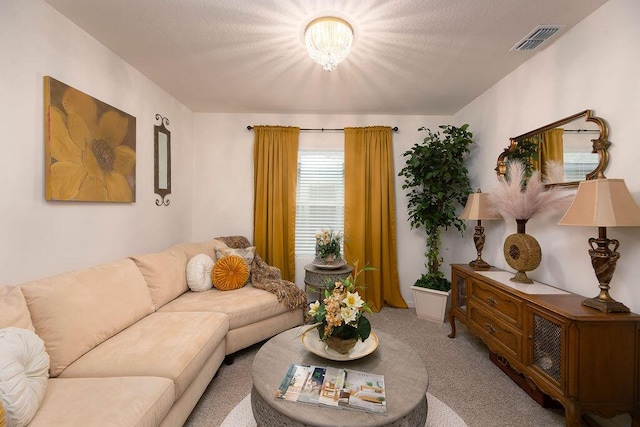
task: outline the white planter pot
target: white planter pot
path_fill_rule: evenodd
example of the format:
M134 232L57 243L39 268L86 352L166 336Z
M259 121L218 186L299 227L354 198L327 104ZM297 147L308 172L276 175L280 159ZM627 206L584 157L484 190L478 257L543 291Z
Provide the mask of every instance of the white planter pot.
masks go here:
M445 319L450 305L450 291L446 292L435 290L414 286L411 287L413 294L417 317L423 319L434 321L442 323Z

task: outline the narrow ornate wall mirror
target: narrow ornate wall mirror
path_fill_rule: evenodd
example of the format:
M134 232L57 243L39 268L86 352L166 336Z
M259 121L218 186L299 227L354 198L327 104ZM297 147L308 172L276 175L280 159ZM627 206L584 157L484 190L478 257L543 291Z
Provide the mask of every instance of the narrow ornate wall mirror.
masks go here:
M165 127L169 125L169 119L156 113L156 120L160 120L160 125L154 125L154 132L154 191L160 198L155 200L156 206L169 206L170 200L166 198L171 192L171 152L170 148L171 136L171 132Z
M586 110L510 139L510 145L499 155L495 169L499 177L506 175L507 161L514 159L528 159L531 170L540 170L542 178L551 185L573 186L578 185L579 181L604 177L604 172L608 164L609 155L608 149L611 144L608 140L608 128L606 123L603 119L593 116L593 110ZM563 166L552 172L547 170L548 161L552 161L557 164Z

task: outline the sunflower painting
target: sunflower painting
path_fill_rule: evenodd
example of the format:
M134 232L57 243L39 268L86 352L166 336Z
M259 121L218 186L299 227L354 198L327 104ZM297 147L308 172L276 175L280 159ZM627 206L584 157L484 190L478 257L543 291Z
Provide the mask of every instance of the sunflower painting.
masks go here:
M47 200L105 202L135 202L136 130L136 121L134 117L48 76L44 76L45 100L45 195Z

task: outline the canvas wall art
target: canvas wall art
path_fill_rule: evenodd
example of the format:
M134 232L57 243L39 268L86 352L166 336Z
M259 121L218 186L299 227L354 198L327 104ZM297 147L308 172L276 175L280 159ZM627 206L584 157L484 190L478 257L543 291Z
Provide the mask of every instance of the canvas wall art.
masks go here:
M99 202L135 202L136 188L136 118L51 77L45 75L44 80L45 114L45 196L47 200Z

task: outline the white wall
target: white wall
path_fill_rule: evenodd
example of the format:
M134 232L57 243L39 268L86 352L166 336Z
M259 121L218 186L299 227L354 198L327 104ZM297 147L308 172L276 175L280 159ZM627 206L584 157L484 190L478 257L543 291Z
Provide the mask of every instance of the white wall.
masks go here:
M12 284L109 261L137 253L160 250L171 244L189 240L191 227L192 113L186 108L41 0L1 0L0 5L0 92L0 133L2 152L0 159L0 181L2 185L0 208L0 284ZM44 172L43 78L46 74L137 117L137 202L132 204L46 202L44 196ZM170 207L155 207L153 189L153 130L156 112L170 118L169 129L172 133L172 193Z
M438 125L450 123L451 116L423 116L289 115L243 114L195 114L194 123L194 167L193 240L203 240L212 236L239 234L253 238L253 132L246 129L246 125L275 125L298 126L304 128L341 128L345 126L364 126L379 125L398 126L399 132L393 133L396 182L396 196L398 263L399 276L402 294L408 304L413 305L413 299L410 288L419 276L426 271L424 266L425 236L423 232L410 229L406 207L407 201L401 179L397 175L406 162L402 154L424 138L424 132L418 132L418 128L424 126L435 130ZM300 144L325 138L327 143L335 144L337 139L343 142L344 134L328 133L320 136L316 133L300 132ZM296 284L304 288L304 265L312 260L305 258L296 260ZM454 244L464 242L458 234ZM447 245L442 252L451 250Z
M611 0L546 49L531 59L455 115L456 122L468 122L475 133L480 150L472 161L473 184L488 192L497 185L494 169L496 159L511 137L586 109L592 109L609 123L611 147L607 177L624 179L636 202L640 203L640 148L637 123L640 115L640 50L637 43L640 38L640 3L636 0ZM597 236L597 228L557 226L558 215L548 219L532 219L527 225L527 231L538 239L542 248L543 258L540 267L528 275L536 280L561 287L576 293L591 297L598 293L597 281L590 263L587 239ZM621 257L611 283L611 296L640 313L640 289L636 280L640 249L640 228L608 228L608 237L619 239ZM515 223L500 221L484 223L487 237L483 258L496 266L508 269L501 251L505 236L515 232ZM473 244L455 246L448 261L469 260L475 258Z

